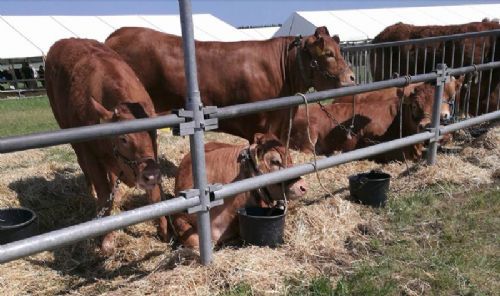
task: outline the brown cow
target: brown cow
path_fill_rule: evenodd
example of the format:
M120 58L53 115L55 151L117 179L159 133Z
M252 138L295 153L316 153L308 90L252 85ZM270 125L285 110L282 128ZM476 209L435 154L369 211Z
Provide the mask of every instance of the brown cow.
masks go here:
M340 53L338 36L330 37L327 27L319 27L313 35L298 39L294 37L279 37L264 41L218 42L196 42L196 56L200 93L204 105L224 106L259 101L277 97L293 95L298 92L306 92L311 86L320 91L354 84L354 75ZM106 45L117 51L135 71L154 101L157 113L185 106L186 84L183 58L182 39L178 36L168 34L145 28L128 27L119 29L111 34L106 41ZM288 125L288 110L268 113L262 113L229 120L224 120L219 123L219 130L243 137L251 141L255 132L265 132L269 130L280 137Z
M150 97L130 67L114 52L103 44L93 40L72 38L58 41L50 48L46 61L46 84L47 92L54 115L61 129L98 124L102 122L114 122L154 116L154 110ZM150 202L159 202L161 193L160 182L160 171L157 162L156 131L127 134L103 139L71 144L74 150L90 190L94 189L97 196L97 206L98 216L109 215L114 202L109 198L117 183L118 179L130 187L137 185L146 190ZM103 252L110 253L114 247L114 234L110 233L104 236L101 247ZM158 230L163 239L167 237L167 220L163 217L159 221Z
M307 120L305 108L301 107L294 119L290 144L292 148L305 152L312 153L314 148L317 154L330 155L337 151L348 151L399 138L399 107L400 101L403 97L403 123L402 136L408 136L423 131L430 123L434 97L434 85L418 83L402 88L390 88L356 95L354 109L354 122L352 97L343 97L338 99L333 103L322 108L317 104L309 105L309 113L310 131L312 146L309 141L307 133ZM461 82L452 78L452 81L446 84L441 111L442 117L450 112L448 102L454 95ZM405 158L410 159L420 159L422 144L411 147L404 148ZM389 152L384 155L374 157L374 159L383 162L394 160L403 160L403 153ZM350 133L348 129L353 125Z
M460 67L463 59L464 66L489 62L493 60L500 61L500 50L494 50L495 37L483 37L479 38L468 38L454 41L436 42L418 45L406 45L399 47L387 47L383 49L377 49L371 52L370 57L372 61L370 65L374 81L389 79L396 71L401 75L414 75L432 71L437 63L445 63L450 67ZM439 26L417 26L401 23L387 27L373 39L372 43L378 43L407 40L463 33L500 29L500 24L496 21L489 21L485 19L481 22L475 22L457 25ZM475 79L471 82L469 113L476 114L477 98L479 93L480 108L478 114L494 111L491 107L486 111L486 100L491 96L488 92L489 80L489 71L485 71L482 75L481 84ZM500 82L500 68L492 70L492 77L490 89L490 94ZM460 107L460 113L464 114L464 97L467 92L463 91L457 99L456 105ZM484 50L484 61L480 58ZM392 50L392 59L389 57ZM382 62L382 54L385 58ZM424 56L427 51L427 57Z
M241 146L222 143L212 142L205 145L208 183L219 183L226 184L239 180L279 170L292 165L290 155L285 162L285 149L279 140L274 135L257 133L253 142L250 146ZM249 206L268 206L275 200L283 199L283 193L290 200L304 195L306 191L306 185L304 180L299 178L282 184L276 184L251 192L241 193L231 198L226 198L223 205L210 210L212 238L218 246L239 237L237 209ZM192 214L181 213L173 215L173 226L176 234L185 247L198 247L197 221L196 215ZM181 162L176 178L175 189L176 197L180 191L193 187L192 178L191 158L188 153ZM286 188L286 192L281 191Z

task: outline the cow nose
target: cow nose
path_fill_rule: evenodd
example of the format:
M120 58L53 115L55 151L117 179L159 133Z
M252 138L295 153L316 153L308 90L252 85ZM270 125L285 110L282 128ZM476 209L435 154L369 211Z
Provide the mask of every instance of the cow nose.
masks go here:
M300 185L299 188L299 189L303 195L304 194L307 192L307 187L304 185Z
M349 78L351 82L355 82L355 79L354 75L350 75Z
M152 159L149 159L145 161L146 165L143 171L142 175L142 179L145 184L149 185L153 185L160 181L160 170L156 162Z
M430 127L432 125L429 123L420 123L418 127L419 127L419 131L423 131Z
M308 190L307 185L304 179L300 178L297 183L299 184L297 184L298 190L300 195L304 195L307 191Z
M451 117L452 116L448 113L442 113L441 116L441 120L449 120Z

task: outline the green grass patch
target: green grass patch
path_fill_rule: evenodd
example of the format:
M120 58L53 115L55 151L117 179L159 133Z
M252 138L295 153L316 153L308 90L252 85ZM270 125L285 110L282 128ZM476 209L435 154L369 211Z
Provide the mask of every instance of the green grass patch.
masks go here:
M230 288L224 292L219 294L219 296L249 296L253 295L252 289L250 285L246 283L242 283Z
M12 136L59 129L51 110L49 102L46 96L18 99L8 99L0 100L0 112L1 116L0 133L0 137Z
M475 192L464 193L452 188L444 188L448 190L456 190L453 194L439 194L437 188L432 189L391 200L386 209L380 213L385 216L386 231L390 234L381 243L380 238L372 238L370 245L377 245L378 256L370 255L355 266L353 274L345 277L337 283L334 295L420 295L424 294L439 295L495 295L500 289L500 240L497 235L500 231L500 188L496 187Z

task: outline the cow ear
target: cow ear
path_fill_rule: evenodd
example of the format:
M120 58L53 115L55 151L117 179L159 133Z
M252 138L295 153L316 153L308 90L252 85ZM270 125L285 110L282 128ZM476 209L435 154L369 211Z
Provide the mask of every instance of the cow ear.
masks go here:
M340 44L340 39L338 35L336 34L337 35L333 35L332 38L337 44Z
M93 106L99 117L101 123L105 122L109 122L112 120L115 113L108 110L93 97L91 97L90 100ZM117 111L117 109L114 110Z

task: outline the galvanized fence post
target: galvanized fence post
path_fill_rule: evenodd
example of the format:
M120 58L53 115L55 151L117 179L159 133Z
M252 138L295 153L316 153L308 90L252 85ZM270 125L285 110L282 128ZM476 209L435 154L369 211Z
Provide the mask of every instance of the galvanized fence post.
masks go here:
M427 165L435 165L436 159L437 149L440 137L440 112L444 90L445 83L449 80L449 76L446 64L438 64L436 68L437 75L436 82L434 101L432 113L432 118L430 131L434 133L434 138L430 140L427 152Z
M193 26L191 0L179 0L182 35L184 50L184 60L188 99L186 103L186 109L192 112L192 120L194 120L194 130L190 137L190 142L194 183L194 188L199 190L200 202L200 206L197 210L198 220L198 229L201 264L206 265L212 261L212 248L210 222L210 217L209 213L210 201L207 189L207 183L205 162L204 141L204 129L205 125L203 105L201 101L197 77L197 72Z

